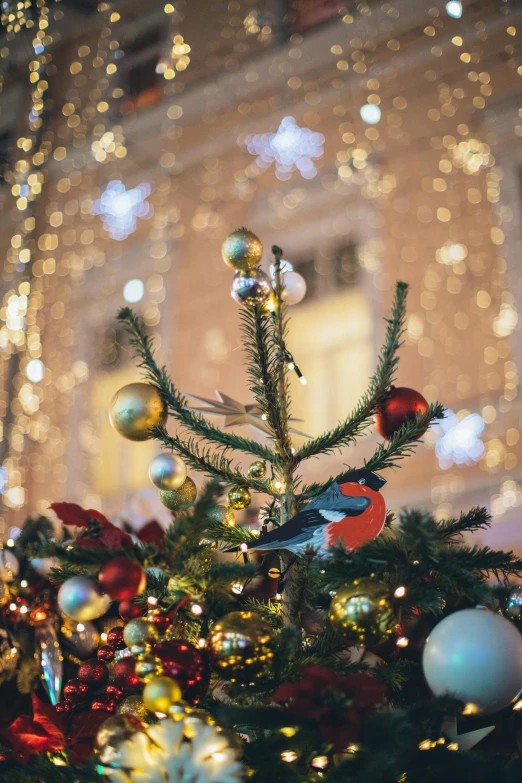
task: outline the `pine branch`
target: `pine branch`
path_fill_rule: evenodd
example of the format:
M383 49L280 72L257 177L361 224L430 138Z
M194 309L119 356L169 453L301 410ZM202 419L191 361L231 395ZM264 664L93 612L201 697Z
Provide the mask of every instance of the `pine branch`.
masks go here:
M265 603L254 598L247 598L244 603L244 608L249 611L253 611L273 627L277 628L281 625L282 610L283 606L280 601L272 601L270 600Z
M437 403L429 405L425 413L419 413L415 418L407 422L395 433L389 442L379 444L373 456L365 462L365 468L374 471L398 467L397 462L412 453L418 444L419 440L433 421L442 418L444 414L444 407Z
M211 424L204 416L186 409L188 401L176 388L169 377L166 369L158 367L153 354L152 339L147 333L143 320L134 314L130 308L125 307L121 309L118 315L118 320L129 335L131 344L135 350L135 356L140 360L138 366L144 370L146 380L157 387L170 412L177 421L193 433L218 446L239 451L256 456L271 463L275 459L272 449L265 445L223 430Z
M247 360L247 374L250 380L250 388L262 411L266 416L266 421L272 432L275 439L280 440L283 435L283 424L284 412L278 386L278 358L271 320L269 314L261 307L243 307L241 313L241 317L244 348Z
M243 487L275 497L276 493L269 483L244 476L237 467L232 467L232 459L226 457L224 453L214 451L209 447L202 447L201 442L193 438L184 438L178 434L170 436L164 428L155 427L152 431L155 438L159 440L170 449L178 453L190 467L205 473L209 476L217 478L226 483L235 486Z
M451 519L439 523L439 528L440 532L448 541L461 536L466 532L473 532L482 529L486 529L490 527L491 521L491 516L484 507L476 507L467 512L463 512L458 519Z
M385 340L381 350L376 370L369 383L368 389L355 409L344 421L339 423L335 428L315 439L309 441L301 447L295 456L296 463L308 458L322 454L330 453L347 445L355 440L369 425L375 412L389 390L394 380L398 362L397 352L400 346L405 327L406 309L406 301L408 285L399 281L396 285L395 294L390 317L387 321Z

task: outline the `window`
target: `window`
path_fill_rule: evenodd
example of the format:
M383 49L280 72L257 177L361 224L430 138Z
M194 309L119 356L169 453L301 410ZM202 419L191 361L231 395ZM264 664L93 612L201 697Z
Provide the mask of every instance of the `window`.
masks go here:
M143 107L154 105L163 95L162 86L156 72L156 68L160 54L161 42L163 37L162 32L158 27L152 27L122 45L126 57L121 61L120 70L123 90L126 97L122 104L122 114L129 114Z
M292 30L302 32L338 16L340 10L343 4L340 0L293 0L288 18L289 23Z
M307 296L305 301L322 298L353 287L358 283L360 268L357 247L353 242L336 248L330 253L323 253L320 257L301 260L293 263L293 268L303 276L307 284Z

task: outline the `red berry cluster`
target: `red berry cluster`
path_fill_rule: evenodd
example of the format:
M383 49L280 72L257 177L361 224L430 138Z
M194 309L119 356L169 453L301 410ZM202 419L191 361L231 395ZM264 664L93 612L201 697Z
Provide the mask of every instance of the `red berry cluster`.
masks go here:
M118 626L111 629L107 635L107 643L98 649L97 656L82 663L79 668L77 677L68 681L63 690L64 701L56 706L57 712L70 712L74 706L79 708L112 712L116 711L117 703L128 689L135 687L140 683L134 672L134 658L130 656L122 658L114 665L112 673L113 681L109 682L109 670L106 664L112 662L117 651L126 648L123 639L123 627Z

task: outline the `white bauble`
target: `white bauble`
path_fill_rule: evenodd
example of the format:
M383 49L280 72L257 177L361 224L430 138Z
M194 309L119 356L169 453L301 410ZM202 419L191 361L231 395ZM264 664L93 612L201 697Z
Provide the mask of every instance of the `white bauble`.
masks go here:
M284 289L282 295L283 300L285 301L287 305L295 305L301 302L306 294L307 287L305 279L297 272L293 271L287 271L283 277Z
M460 610L443 619L433 630L427 640L423 654L423 671L428 684L435 695L449 694L474 705L484 714L492 714L507 706L517 695L522 688L522 635L511 623L502 616L482 608Z
M59 589L57 600L59 608L65 615L78 622L83 622L95 619L105 614L110 606L111 600L92 579L82 576L68 578Z
M47 557L49 558L34 558L29 561L32 567L39 575L44 577L48 577L50 573L52 568L55 568L59 566L59 562L57 558Z
M19 570L19 562L13 553L6 549L0 549L0 580L5 583L12 582L18 574Z

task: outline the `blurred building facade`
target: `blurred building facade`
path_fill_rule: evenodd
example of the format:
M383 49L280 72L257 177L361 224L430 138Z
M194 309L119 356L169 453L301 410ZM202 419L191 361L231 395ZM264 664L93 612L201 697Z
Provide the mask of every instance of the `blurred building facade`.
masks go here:
M211 398L217 388L244 402L250 401L242 364L238 309L230 296L231 273L219 257L222 239L234 228L246 224L264 240L267 271L273 242L308 282L304 303L291 308L291 347L309 383L293 388L295 415L305 419L301 429L315 435L347 414L363 391L374 366L396 279L410 282L409 317L398 380L455 412L389 480L386 495L390 507L424 504L444 516L479 503L490 507L495 521L488 540L521 547L520 409L517 370L522 358L517 315L520 297L522 64L520 3L495 0L463 3L461 16L422 0L359 3L198 0L184 4L132 2L91 4L63 2L26 4L24 22L4 18L4 89L0 99L0 147L6 178L0 189L3 305L0 328L3 421L2 464L4 533L30 513L44 513L51 501L66 499L138 521L164 514L146 472L157 446L124 441L111 430L106 413L114 391L139 376L113 317L126 300L142 314L156 338L160 359L182 391ZM320 478L363 461L377 443L371 432L361 445L312 464L307 475Z

